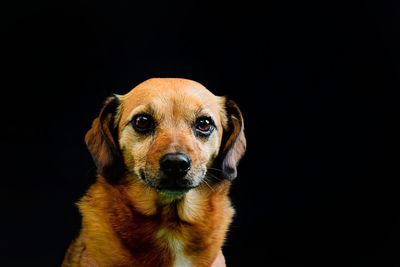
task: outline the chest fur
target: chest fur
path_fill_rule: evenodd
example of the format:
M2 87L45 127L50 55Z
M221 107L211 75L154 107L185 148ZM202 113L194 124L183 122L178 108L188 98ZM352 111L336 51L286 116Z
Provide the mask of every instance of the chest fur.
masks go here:
M225 195L214 195L208 196L191 194L181 202L171 205L166 205L158 208L154 214L148 215L137 210L135 203L118 191L104 193L93 192L81 201L79 206L83 215L83 230L90 241L88 242L89 252L96 262L105 262L104 266L136 266L149 267L153 266L184 267L208 267L220 250L225 238L225 234L232 217L233 213L229 200ZM97 198L106 196L105 200Z
M157 234L157 238L161 240L166 243L167 247L168 247L172 257L172 267L189 267L193 266L193 264L191 260L186 254L186 246L185 241L181 236L177 234L172 231L165 229L161 229Z

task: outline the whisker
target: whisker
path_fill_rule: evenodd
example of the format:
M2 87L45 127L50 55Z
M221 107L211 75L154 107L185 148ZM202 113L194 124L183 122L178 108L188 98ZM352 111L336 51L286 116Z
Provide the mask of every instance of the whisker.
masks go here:
M205 178L204 182L213 192L214 190L211 186L207 181Z
M215 179L219 181L220 181L224 180L220 178L210 172L207 172L207 175L211 176L210 177Z
M218 171L222 173L223 171L222 170L217 168L210 167L206 169L211 170L213 170Z

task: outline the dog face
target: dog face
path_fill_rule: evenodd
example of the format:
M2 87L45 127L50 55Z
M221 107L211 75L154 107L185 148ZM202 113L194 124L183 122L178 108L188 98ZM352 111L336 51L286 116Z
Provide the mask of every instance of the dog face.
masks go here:
M117 182L123 177L135 177L140 179L143 183L159 192L172 195L181 195L189 190L207 182L206 178L211 169L218 172L212 176L218 175L222 178L231 179L236 178L236 167L245 150L246 143L243 131L243 119L240 111L234 102L214 95L199 83L183 79L150 79L140 84L131 91L125 95L112 97L107 100L98 118L93 121L92 129L86 134L86 142L101 175L110 180Z

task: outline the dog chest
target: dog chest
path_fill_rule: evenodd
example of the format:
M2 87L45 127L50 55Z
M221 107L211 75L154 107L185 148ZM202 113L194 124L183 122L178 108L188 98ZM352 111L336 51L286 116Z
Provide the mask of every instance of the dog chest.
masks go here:
M169 230L164 228L160 230L157 234L157 238L161 239L165 242L166 242L171 252L173 258L173 262L172 267L192 267L192 264L190 260L185 254L185 244L183 240L175 233L174 233Z

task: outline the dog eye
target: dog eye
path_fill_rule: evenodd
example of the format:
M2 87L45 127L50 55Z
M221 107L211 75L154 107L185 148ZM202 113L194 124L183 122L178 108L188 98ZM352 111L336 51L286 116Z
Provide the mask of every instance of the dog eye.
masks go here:
M147 133L153 130L154 128L154 121L152 117L150 115L146 114L139 114L135 116L132 121L132 124L135 130L140 133Z
M201 117L197 119L195 125L195 129L197 133L203 136L209 136L213 130L214 128L214 124L211 118L207 117Z

